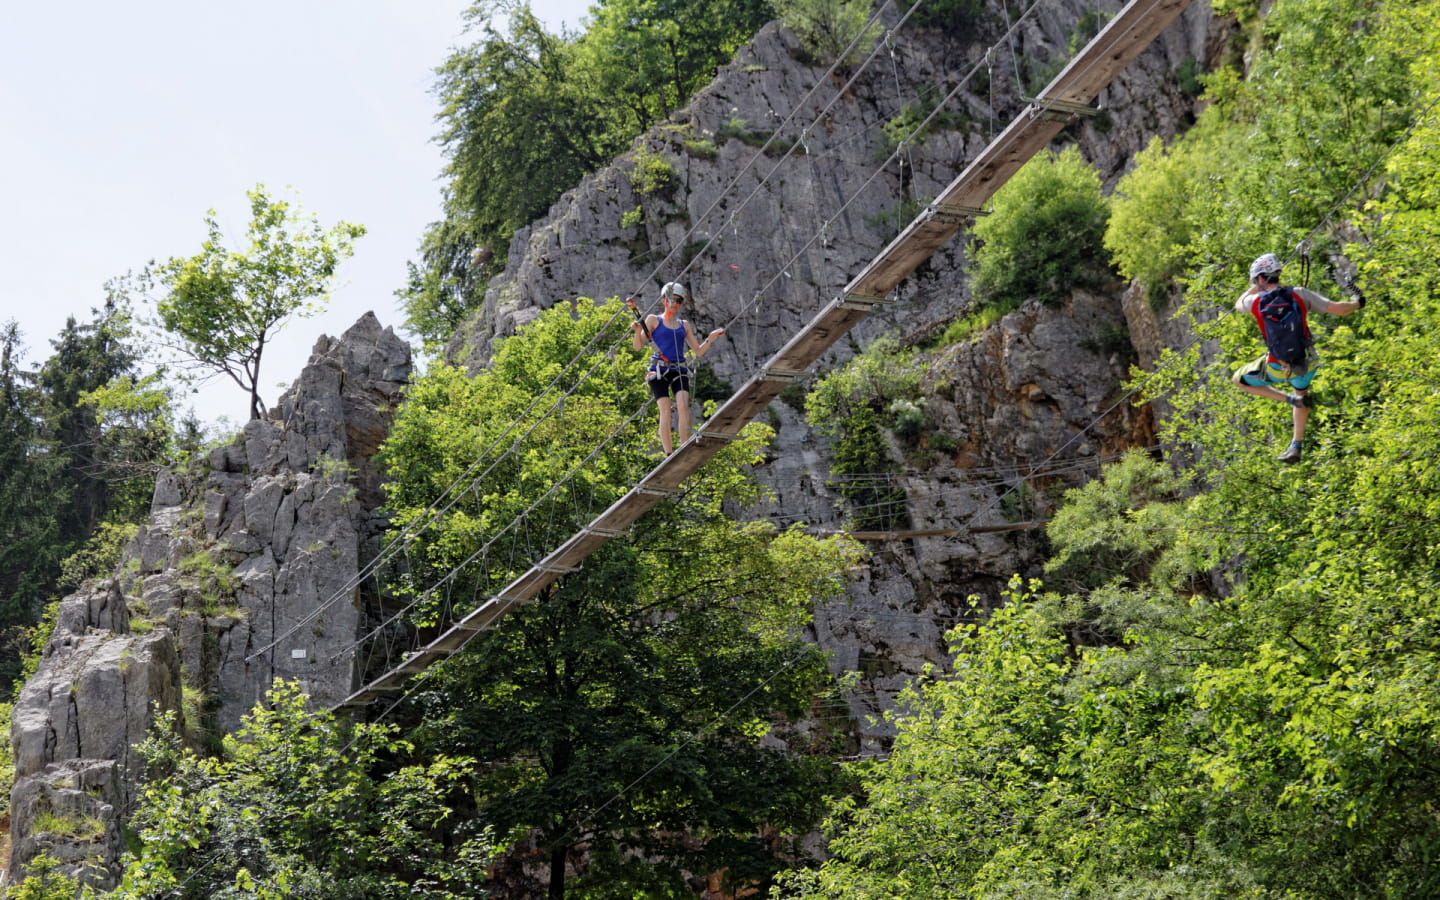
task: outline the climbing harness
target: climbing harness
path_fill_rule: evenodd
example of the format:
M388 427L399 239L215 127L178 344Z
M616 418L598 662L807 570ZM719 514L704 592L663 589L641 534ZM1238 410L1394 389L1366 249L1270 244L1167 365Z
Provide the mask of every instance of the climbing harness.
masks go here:
M654 337L650 330L633 297L626 297L625 303L630 310L635 320L640 326L648 342L655 345L655 355L670 368L675 369L681 368L666 357L655 342Z

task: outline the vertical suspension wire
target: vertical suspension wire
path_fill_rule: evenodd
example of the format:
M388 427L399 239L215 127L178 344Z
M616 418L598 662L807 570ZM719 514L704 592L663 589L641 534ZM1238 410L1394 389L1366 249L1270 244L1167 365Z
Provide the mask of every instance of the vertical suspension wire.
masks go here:
M1012 24L1009 6L1009 0L1002 0L1002 6L1004 13L1007 27L1006 31L1014 74L1015 84L1015 90L1023 95L1024 85L1019 65L1019 55L1015 42L1015 31Z
M988 99L987 128L987 141L993 143L995 136L995 125L996 121L994 75L994 47L987 47L985 57L987 77Z

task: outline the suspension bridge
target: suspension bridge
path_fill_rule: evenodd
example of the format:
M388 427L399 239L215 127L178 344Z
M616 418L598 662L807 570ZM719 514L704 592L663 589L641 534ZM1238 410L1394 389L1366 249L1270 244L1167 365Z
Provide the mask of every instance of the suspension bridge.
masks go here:
M476 635L495 626L509 611L532 600L563 576L578 570L592 553L621 534L663 499L675 493L685 481L767 407L786 386L798 380L823 353L874 310L890 302L893 290L982 210L993 194L1069 123L1099 111L1091 105L1102 89L1179 17L1191 0L1131 0L973 161L914 220L694 432L691 438L662 460L630 490L553 551L420 648L410 651L394 666L347 697L336 709L359 710L379 699L405 691L413 679L466 646Z

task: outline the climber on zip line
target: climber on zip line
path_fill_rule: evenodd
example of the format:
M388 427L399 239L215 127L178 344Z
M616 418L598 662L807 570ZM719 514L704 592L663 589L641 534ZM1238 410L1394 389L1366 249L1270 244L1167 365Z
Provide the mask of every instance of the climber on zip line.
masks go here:
M679 312L689 293L679 282L671 282L664 285L661 293L662 315L651 314L641 318L633 297L625 301L637 318L632 325L634 350L641 351L648 342L654 349L645 377L659 408L659 436L664 454L669 455L673 449L671 414L671 392L677 413L679 438L682 445L690 436L690 409L691 373L686 363L685 352L688 346L697 360L706 353L715 339L726 335L723 327L711 331L703 342L698 342Z
M1267 345L1266 353L1236 371L1232 379L1235 385L1250 394L1287 403L1292 407L1292 441L1278 458L1281 463L1293 464L1301 461L1303 439L1313 401L1308 391L1320 362L1314 348L1307 317L1309 311L1345 316L1365 306L1365 298L1353 284L1348 288L1356 299L1351 302L1333 301L1305 287L1282 286L1279 281L1282 264L1274 254L1266 253L1255 259L1249 268L1250 286L1236 301L1235 311L1254 315ZM1291 388L1295 393L1286 393L1281 388Z

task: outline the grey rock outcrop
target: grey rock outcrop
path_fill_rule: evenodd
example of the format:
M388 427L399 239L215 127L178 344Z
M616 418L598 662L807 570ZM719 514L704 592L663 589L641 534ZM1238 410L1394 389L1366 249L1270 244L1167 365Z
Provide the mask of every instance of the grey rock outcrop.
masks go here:
M1031 87L1020 80L1062 62L1078 20L1117 11L1123 3L1107 0L1098 10L1071 0L1042 4L991 59L985 53L1009 23L997 7L968 42L908 26L885 34L875 63L855 73L809 65L792 32L772 22L686 108L636 140L630 152L562 196L544 218L515 233L505 270L491 279L480 308L454 336L446 355L478 369L488 360L495 344L558 302L631 295L652 302L662 283L677 278L690 284L695 301L686 313L704 327L731 326L734 347L710 360L722 379L745 378L848 282L929 199L935 197L1023 106ZM1154 135L1169 140L1194 118L1196 103L1182 88L1176 73L1193 64L1203 69L1219 54L1219 32L1206 4L1195 4L1099 96L1103 113L1066 129L1110 185ZM894 309L860 325L851 342L863 346L882 331L906 331L959 313L966 306L964 240L957 238L898 289ZM947 95L946 113L918 139L897 150L883 129L908 109L922 108ZM644 158L663 160L674 170L674 183L647 192L637 186L636 169ZM836 361L849 356L849 344L835 348Z
M1093 12L1070 0L1040 5L992 58L985 51L1011 24L996 7L971 41L905 27L885 34L879 65L831 74L804 61L793 33L772 23L689 106L636 141L632 151L565 194L544 218L515 234L506 269L492 279L481 306L447 348L451 359L477 369L487 363L496 343L554 304L615 295L653 299L660 283L679 277L693 289L686 316L702 330L723 324L730 339L704 360L723 381L744 381L882 249L892 234L953 179L1022 106L1037 72L1058 71L1077 22ZM865 680L850 702L856 729L869 743L887 732L869 721L924 664L946 659L945 631L962 613L969 594L996 604L1012 573L1039 574L1044 538L1038 531L972 532L968 524L1043 520L1063 486L1077 484L1108 453L1153 443L1153 415L1120 401L1119 383L1138 355L1125 336L1134 327L1148 355L1170 338L1144 304L1123 304L1118 283L1111 292L1077 293L1062 310L1027 306L976 337L931 359L921 398L936 448L893 443L894 481L911 528L957 532L876 542L869 567L853 581L846 601L816 614L816 637L842 669L861 671ZM1229 26L1198 3L1100 93L1100 114L1067 126L1061 140L1076 143L1109 188L1154 136L1168 141L1193 121L1198 107L1181 74L1216 64ZM831 447L796 410L779 401L769 409L778 432L774 457L759 473L778 499L748 515L806 522L822 531L843 529L852 510L833 487ZM896 288L891 304L861 323L816 366L823 373L885 333L907 339L937 332L970 306L963 233ZM883 129L915 103L948 94L947 114L911 146L887 144ZM636 169L647 159L661 159L675 171L674 185L647 193L637 188ZM1113 13L1122 3L1106 2L1097 13Z
M144 764L135 751L162 712L181 716L189 733L231 732L277 678L298 681L317 705L330 705L349 694L357 680L355 644L366 615L358 574L379 533L374 515L381 489L373 458L411 372L409 346L367 313L340 338L320 338L304 371L267 417L247 423L239 436L187 472L163 472L157 480L150 519L125 550L118 573L62 600L57 627L14 708L11 727L17 779L12 794L13 863L17 867L46 850L96 887L114 885L121 851L120 827L134 804Z

